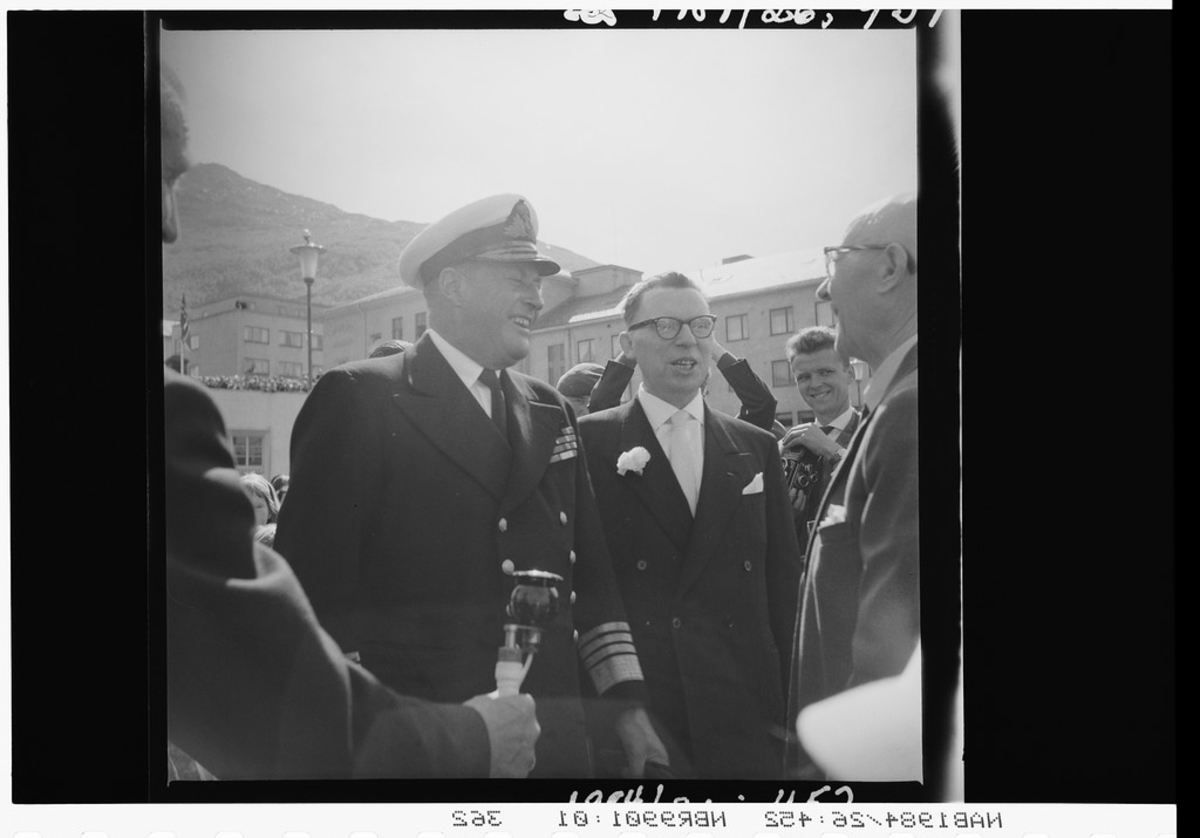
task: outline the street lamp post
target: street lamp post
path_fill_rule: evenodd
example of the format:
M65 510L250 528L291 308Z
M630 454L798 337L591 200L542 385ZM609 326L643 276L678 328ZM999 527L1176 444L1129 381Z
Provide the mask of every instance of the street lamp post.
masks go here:
M307 295L307 338L308 356L307 379L308 391L312 390L312 371L313 367L312 356L312 287L315 280L319 256L325 251L324 247L312 242L310 231L306 229L302 232L306 243L290 248L290 252L299 256L302 278L306 285Z

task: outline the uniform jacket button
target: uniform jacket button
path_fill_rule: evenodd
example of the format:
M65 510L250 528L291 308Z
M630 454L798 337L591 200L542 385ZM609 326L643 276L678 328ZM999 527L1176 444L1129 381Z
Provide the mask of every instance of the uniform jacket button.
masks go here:
M502 570L505 574L510 575L514 572L515 568L514 561L507 559L502 562L501 567Z
M576 602L577 595L575 591L571 591L569 597L570 603L573 604Z
M568 517L565 511L561 511L559 517L561 524L565 526L568 522Z
M573 565L576 561L576 554L574 550L569 551L569 560Z
M637 560L636 566L639 571L645 571L648 566L646 560Z
M506 518L502 518L498 522L498 526L499 530L503 533L507 531L508 525Z
M744 569L748 572L752 571L752 563L748 560L744 562Z
M678 629L680 628L682 624L681 620L677 617L672 619L672 624L673 628Z

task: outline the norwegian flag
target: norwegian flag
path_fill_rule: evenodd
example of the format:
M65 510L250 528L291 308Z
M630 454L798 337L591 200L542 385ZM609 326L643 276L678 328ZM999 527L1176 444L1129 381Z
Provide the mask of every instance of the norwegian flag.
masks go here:
M189 325L186 306L186 295L184 292L181 296L180 328L181 340L186 346L188 340L189 330Z

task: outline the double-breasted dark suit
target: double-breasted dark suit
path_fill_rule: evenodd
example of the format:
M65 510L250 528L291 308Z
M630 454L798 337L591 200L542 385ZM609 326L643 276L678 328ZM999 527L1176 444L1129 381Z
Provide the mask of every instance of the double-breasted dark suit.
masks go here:
M221 415L203 387L168 370L164 379L168 737L221 779L349 778L358 777L486 776L489 768L488 735L481 716L469 707L431 704L394 694L364 670L351 664L321 627L289 564L275 552L253 542L254 512L240 485Z
M513 580L505 571L535 569L560 574L560 611L545 635L522 689L535 697L541 730L533 776L587 776L589 770L580 699L577 641L582 652L605 640L626 643L618 655L587 656L589 673L600 695L638 697L644 693L573 419L560 395L547 384L514 372L506 376L509 440L504 439L427 335L406 353L349 364L327 372L311 393L295 423L291 444L291 483L278 525L276 546L293 565L323 623L345 650L359 653L363 666L399 692L440 701L462 701L495 689L494 668Z
M614 566L643 667L655 720L689 751L694 775L712 778L768 778L782 776L784 714L800 561L776 440L769 433L705 407L703 471L695 518L638 399L582 418L580 427ZM640 445L651 454L642 474L617 472L618 456Z
M791 722L806 705L864 683L901 674L916 648L920 634L917 370L917 350L915 345L907 352L876 408L864 414L849 449L826 491L817 517L818 525L810 541L797 640L797 679L789 706ZM843 507L842 520L825 523L833 506Z

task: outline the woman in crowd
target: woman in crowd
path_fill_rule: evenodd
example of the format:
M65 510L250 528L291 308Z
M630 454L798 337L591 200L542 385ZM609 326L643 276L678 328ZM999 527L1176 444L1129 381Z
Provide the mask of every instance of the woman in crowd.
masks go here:
M270 482L260 474L248 473L240 477L243 490L249 498L254 509L257 528L256 532L269 525L273 526L277 517L279 505L275 491Z

